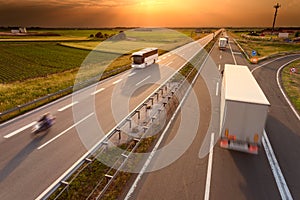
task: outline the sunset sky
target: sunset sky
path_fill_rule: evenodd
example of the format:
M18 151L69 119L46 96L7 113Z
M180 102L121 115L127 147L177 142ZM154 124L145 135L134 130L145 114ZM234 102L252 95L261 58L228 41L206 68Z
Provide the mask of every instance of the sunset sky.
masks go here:
M241 26L245 27L250 26L272 26L274 11L273 5L279 2L282 6L279 10L276 26L300 26L300 0L282 0L278 1L270 0L175 0L84 0L0 0L0 26L26 26L55 27L114 27L118 26L135 27L193 27L216 26L220 27L233 26Z

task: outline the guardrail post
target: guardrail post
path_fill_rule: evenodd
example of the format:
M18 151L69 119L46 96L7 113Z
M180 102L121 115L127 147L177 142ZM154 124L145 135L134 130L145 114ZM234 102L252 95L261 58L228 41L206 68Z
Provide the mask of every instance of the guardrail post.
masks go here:
M127 120L129 123L129 127L131 130L132 126L132 119L127 119Z
M153 97L150 98L152 106L154 105L154 101Z
M138 113L138 119L140 119L140 111L139 110L135 111Z
M156 92L155 94L157 97L157 102L159 99L159 93Z
M120 137L118 137L120 141L121 139L121 131L118 127L116 130L117 133L118 131L118 136Z

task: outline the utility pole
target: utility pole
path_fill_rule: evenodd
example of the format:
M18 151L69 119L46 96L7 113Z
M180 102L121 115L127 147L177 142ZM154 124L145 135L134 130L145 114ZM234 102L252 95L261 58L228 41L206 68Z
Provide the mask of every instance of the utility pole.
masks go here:
M273 34L275 23L277 15L277 12L278 10L281 6L278 2L275 6L274 4L275 11L273 23L272 30L272 34Z

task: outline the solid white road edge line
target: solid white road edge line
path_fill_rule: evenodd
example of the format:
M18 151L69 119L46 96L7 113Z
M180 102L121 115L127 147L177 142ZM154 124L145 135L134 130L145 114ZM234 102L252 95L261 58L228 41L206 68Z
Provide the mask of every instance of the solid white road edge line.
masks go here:
M300 58L296 58L298 59L294 59L283 65L278 69L276 76L278 86L285 99L294 113L295 115L298 119L299 121L300 119L300 117L298 113L286 95L280 83L279 76L280 76L280 72L284 67L293 62L296 60L299 60Z
M112 83L114 85L122 81L122 79L120 79Z
M19 129L14 131L11 133L4 136L5 139L6 137L6 139L11 137L17 134L30 127L34 125L35 123L36 125L36 121L33 122Z
M263 135L262 142L264 148L273 174L278 188L282 199L285 200L291 200L293 199L291 194L289 190L284 177L282 173L279 165L277 161L274 153L268 138L266 133L264 129Z
M59 134L57 135L56 136L45 143L37 148L39 150L43 148L47 145L55 140L67 132L71 129L84 121L93 115L95 114L93 113L90 114L81 120L71 126Z
M214 133L212 133L211 136L210 150L208 162L207 173L206 182L205 193L204 200L209 200L210 186L211 180L212 168L213 154L214 138Z
M259 66L258 66L251 70L252 73L256 70L264 66L276 61L280 59L282 59L288 57L299 55L300 54L293 54L291 55L283 56L270 61L263 64Z
M73 106L74 104L75 106L78 102L79 101L75 101L70 104L59 109L57 110L60 112L61 112Z
M101 92L102 91L106 89L104 88L100 88L100 89L90 94L93 95L94 95Z
M136 86L140 85L140 84L150 78L151 76L150 75L148 76L144 79L136 84Z

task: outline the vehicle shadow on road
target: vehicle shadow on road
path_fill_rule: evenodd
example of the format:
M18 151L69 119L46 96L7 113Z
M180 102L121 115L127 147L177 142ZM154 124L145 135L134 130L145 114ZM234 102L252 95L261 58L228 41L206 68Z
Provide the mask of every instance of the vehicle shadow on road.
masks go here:
M32 140L17 154L8 162L4 168L0 170L0 182L4 181L25 159L40 145L40 141L46 136L49 131L48 129L47 131L34 135L32 135Z

